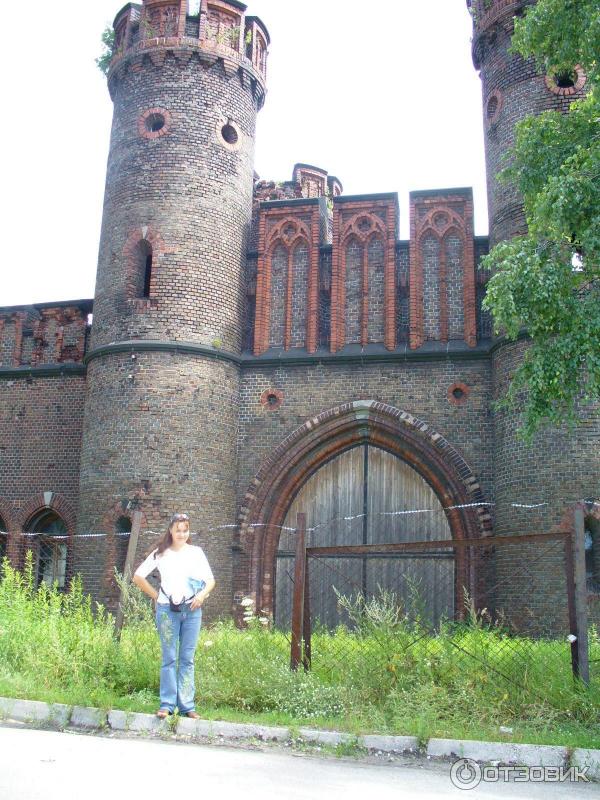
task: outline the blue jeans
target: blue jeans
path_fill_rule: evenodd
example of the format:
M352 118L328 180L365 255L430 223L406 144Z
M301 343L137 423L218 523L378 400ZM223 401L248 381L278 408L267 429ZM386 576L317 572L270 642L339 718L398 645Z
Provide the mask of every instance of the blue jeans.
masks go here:
M194 710L195 685L194 680L194 655L201 627L202 613L201 609L172 612L169 605L157 604L156 623L161 643L162 657L160 676L160 707L173 712L178 706L180 713L184 714Z

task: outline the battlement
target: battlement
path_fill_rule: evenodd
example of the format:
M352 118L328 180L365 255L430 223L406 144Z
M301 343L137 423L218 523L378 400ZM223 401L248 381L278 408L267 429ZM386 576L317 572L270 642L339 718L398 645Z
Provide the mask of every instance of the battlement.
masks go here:
M93 300L80 300L16 306L0 308L0 367L32 367L54 364L82 363L85 353L89 329L87 316L92 313Z
M122 8L115 18L113 25L115 33L112 58L109 73L109 85L112 76L122 63L149 54L154 63L160 63L165 58L164 51L170 51L187 61L195 52L202 61L222 59L228 66L250 68L253 78L264 84L266 78L268 49L270 37L266 27L258 17L245 15L246 5L236 0L201 0L199 13L195 15L188 14L188 0L143 0L143 4L129 3Z
M511 18L521 12L524 6L533 4L536 0L467 0L467 6L473 18L474 27L476 31L480 32L488 28L501 19Z
M398 242L399 207L397 194L332 195L326 170L300 163L294 167L293 180L280 184L261 182L255 185L255 213L252 252L248 254L246 347L259 356L272 349L304 349L311 353L322 347L334 353L345 349L378 346L391 351L403 346L417 349L432 343L463 342L466 347L474 347L486 330L480 306L483 293L476 275L476 260L486 248L476 247L473 229L473 200L471 188L446 189L412 192L410 198L411 242Z
M480 70L485 40L490 37L498 26L502 26L508 33L512 33L514 16L521 16L526 6L535 4L536 0L467 0L467 5L472 16L474 30L472 44L472 57L475 68Z

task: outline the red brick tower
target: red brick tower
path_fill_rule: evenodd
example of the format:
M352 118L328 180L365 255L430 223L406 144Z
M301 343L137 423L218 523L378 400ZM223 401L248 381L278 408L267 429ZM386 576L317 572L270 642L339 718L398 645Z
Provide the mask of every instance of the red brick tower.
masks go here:
M522 15L527 6L535 4L535 0L466 0L475 21L472 49L474 65L480 72L482 84L490 229L490 246L525 231L525 222L521 198L512 186L500 184L496 176L506 165L505 155L514 142L515 124L529 114L538 114L548 109L566 110L574 99L581 97L586 77L576 65L570 75L539 74L533 60L524 60L517 54L509 51L513 29L514 17Z
M514 185L499 183L497 174L507 164L505 156L513 144L515 124L528 115L550 110L567 111L571 102L584 94L585 76L577 64L568 75L539 74L534 62L509 51L515 16L520 16L536 0L468 0L474 19L473 59L482 79L490 227L490 246L524 232L526 228L521 197ZM566 519L575 502L597 494L600 435L597 414L593 414L576 430L549 428L538 433L532 446L524 443L516 435L520 422L519 415L513 411L495 412L494 417L494 483L496 507L495 529L499 533L540 532L551 528ZM510 343L499 340L494 347L492 361L494 399L504 395L511 375L520 363L527 345L526 340ZM549 597L556 566L558 581L562 580L562 565L546 565ZM537 510L524 510L518 504L546 503ZM523 585L522 597L526 599L529 588ZM511 589L518 594L518 586Z
M138 498L149 530L162 531L174 509L191 513L193 530L199 531L235 521L235 443L242 321L242 278L252 206L255 119L264 101L268 34L259 19L245 15L246 6L236 0L202 0L199 15L187 15L187 0L144 0L143 5L129 3L114 20L115 46L107 81L114 106L94 307L93 332L88 357L88 384L80 481L79 531L104 530L115 506ZM218 576L219 592L212 613L229 610L231 578L230 538L227 530L201 538Z

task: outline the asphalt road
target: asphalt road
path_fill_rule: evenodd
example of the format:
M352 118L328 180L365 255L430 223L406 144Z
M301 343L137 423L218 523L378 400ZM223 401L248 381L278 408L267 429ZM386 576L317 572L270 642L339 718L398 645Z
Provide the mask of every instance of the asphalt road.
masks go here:
M449 777L449 765L373 764L294 754L277 749L253 750L144 739L117 738L40 730L24 727L0 727L0 800L99 800L149 797L162 800L174 798L205 798L279 800L359 800L411 798L428 800L459 797L520 800L588 798L600 796L599 784L482 784L471 792L454 788Z

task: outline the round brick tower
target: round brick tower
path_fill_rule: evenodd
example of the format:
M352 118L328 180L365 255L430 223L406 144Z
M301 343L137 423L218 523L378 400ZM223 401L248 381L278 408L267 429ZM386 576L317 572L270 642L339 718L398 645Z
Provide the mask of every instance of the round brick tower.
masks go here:
M79 531L106 530L127 500L139 500L148 530L162 531L174 509L189 512L219 581L210 614L229 611L231 591L231 538L228 531L201 534L206 529L235 521L235 500L237 404L242 323L242 277L252 205L255 120L264 100L268 33L258 18L245 15L246 6L236 0L202 0L199 15L187 15L187 0L144 0L143 5L129 3L114 20L115 42L107 82L114 105L95 296L92 336L88 357L88 384L80 481Z
M515 16L521 16L528 5L535 5L535 0L466 0L474 19L472 53L475 67L480 71L482 86L490 234L490 247L517 234L525 232L526 227L521 198L513 186L500 184L496 176L507 164L505 157L514 140L515 124L529 114L538 114L546 110L567 110L572 100L583 95L585 76L575 65L571 75L540 75L533 60L526 61L516 54L509 52Z
M584 94L585 76L576 64L569 75L539 74L533 62L509 51L515 16L522 14L536 0L466 0L474 18L473 59L482 81L490 229L490 246L526 231L522 200L514 185L498 183L497 174L507 163L505 157L514 141L514 125L526 116L552 109L566 111L571 102ZM495 435L493 456L496 509L495 527L498 533L540 532L549 530L566 518L569 510L577 500L597 495L597 477L600 466L600 426L595 412L583 412L583 423L575 430L549 428L540 432L532 445L525 444L515 435L520 423L518 413L494 412ZM526 342L505 343L500 340L496 344L492 358L495 399L504 394L511 375L523 358ZM538 502L549 503L539 509L527 511L511 505L515 503L530 504Z

